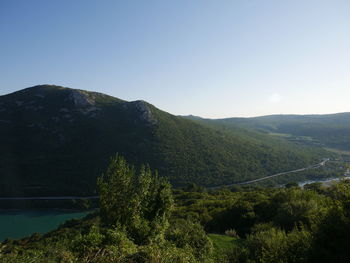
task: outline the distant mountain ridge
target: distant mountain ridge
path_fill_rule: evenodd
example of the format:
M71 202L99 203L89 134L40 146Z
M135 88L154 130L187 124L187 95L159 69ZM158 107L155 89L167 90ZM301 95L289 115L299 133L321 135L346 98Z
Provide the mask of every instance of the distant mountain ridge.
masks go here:
M280 139L239 128L228 131L220 130L164 112L143 100L129 102L100 93L78 90L51 85L39 85L6 95L0 97L0 190L3 196L62 195L89 195L95 193L96 178L106 167L110 156L120 152L130 162L134 164L149 163L153 169L157 169L162 177L166 175L175 186L183 186L192 182L206 186L227 184L261 177L273 173L309 164L324 156L324 151L318 148L302 147Z
M201 119L206 122L219 125L223 125L228 128L236 128L238 127L252 129L257 131L273 133L289 134L295 136L304 136L309 137L326 147L335 148L341 150L350 150L350 112L342 112L344 113L326 114L294 115L272 115L248 118L236 118L214 119ZM198 117L195 118L187 116L187 118L198 119Z

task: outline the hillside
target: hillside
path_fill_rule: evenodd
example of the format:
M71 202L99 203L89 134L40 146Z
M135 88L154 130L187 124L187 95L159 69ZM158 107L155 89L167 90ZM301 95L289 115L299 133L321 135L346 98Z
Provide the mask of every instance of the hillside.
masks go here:
M307 165L318 160L326 154L321 149L301 146L274 137L239 129L235 132L215 129L202 124L166 113L143 101L128 102L103 94L49 85L42 85L29 88L0 97L0 189L2 196L55 195L90 195L95 193L96 178L105 168L111 156L120 153L133 164L148 163L159 171L159 175L168 177L174 186L183 186L193 182L205 186L228 184L256 178L273 173Z
M303 139L307 139L314 144L320 144L324 146L341 150L350 150L350 113L340 113L336 114L316 115L274 115L250 118L232 118L212 120L207 120L208 122L212 122L216 124L223 125L227 127L234 128L241 127L269 133L278 133L284 136L289 135L295 136L310 137ZM290 136L289 140L299 140L304 138L294 138Z

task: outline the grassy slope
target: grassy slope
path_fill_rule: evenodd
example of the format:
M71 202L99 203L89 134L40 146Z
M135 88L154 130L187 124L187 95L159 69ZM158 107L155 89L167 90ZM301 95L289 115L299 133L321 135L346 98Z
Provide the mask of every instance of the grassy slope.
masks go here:
M237 238L230 237L225 235L215 234L208 234L208 236L212 242L213 243L214 251L214 256L217 258L221 258L219 257L225 254L228 253L233 250L233 247L240 245L240 240Z

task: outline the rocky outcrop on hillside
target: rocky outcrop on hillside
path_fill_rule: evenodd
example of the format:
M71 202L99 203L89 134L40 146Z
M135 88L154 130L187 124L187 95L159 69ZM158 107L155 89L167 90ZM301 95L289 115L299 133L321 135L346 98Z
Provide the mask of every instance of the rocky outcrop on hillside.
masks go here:
M136 101L128 102L123 105L124 108L129 110L131 109L136 110L136 111L138 114L138 121L140 121L148 124L153 125L157 123L157 120L152 113L151 109L147 102L146 102L142 100L138 100Z

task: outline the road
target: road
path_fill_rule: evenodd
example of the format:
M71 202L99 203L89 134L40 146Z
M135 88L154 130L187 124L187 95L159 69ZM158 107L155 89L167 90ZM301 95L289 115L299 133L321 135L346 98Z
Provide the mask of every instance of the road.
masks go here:
M325 159L323 159L320 163L303 168L298 169L284 172L279 173L268 176L253 180L237 183L226 185L218 186L214 187L210 187L207 189L218 189L224 187L229 187L237 185L244 185L253 183L269 179L275 177L283 175L295 173L311 169L314 169L322 167L326 165L326 163L331 159L327 158Z

